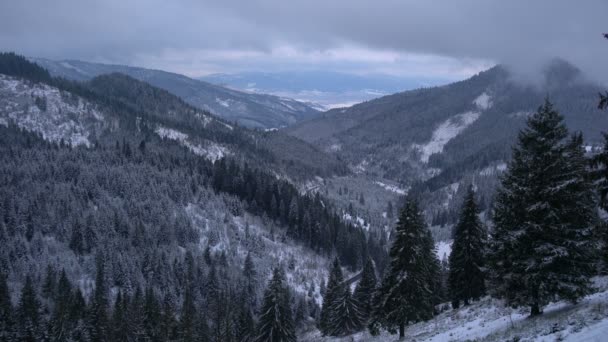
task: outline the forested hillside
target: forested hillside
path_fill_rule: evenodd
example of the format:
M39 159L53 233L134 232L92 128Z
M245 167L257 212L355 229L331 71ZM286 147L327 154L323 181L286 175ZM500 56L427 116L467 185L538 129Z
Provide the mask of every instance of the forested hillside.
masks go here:
M309 169L264 147L271 143L267 134L236 127L188 105L166 92L122 75L105 75L84 84L52 78L42 69L11 53L2 56L0 143L0 237L3 247L0 258L0 322L3 338L19 340L122 340L126 339L240 341L257 335L256 321L262 318L263 290L274 267L282 283L273 289L283 291L289 310L296 309L290 319L293 329L311 328L319 314L327 256L337 256L343 266L354 272L370 257L382 265L386 256L376 237L343 221L330 203L319 195L304 195L290 178L299 174L287 173L291 167L310 176L323 171L321 164ZM210 154L215 145L221 154Z

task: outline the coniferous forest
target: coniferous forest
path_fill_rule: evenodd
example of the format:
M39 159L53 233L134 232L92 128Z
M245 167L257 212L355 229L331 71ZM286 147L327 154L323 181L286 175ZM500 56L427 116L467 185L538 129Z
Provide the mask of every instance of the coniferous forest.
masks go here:
M344 176L354 167L302 141L242 127L188 104L169 92L122 74L104 75L82 82L56 77L26 58L9 52L0 55L1 96L10 97L20 91L35 97L34 104L20 103L24 113L47 113L56 103L33 93L37 84L56 90L62 100L83 108L94 108L99 122L70 113L61 125L70 126L82 119L90 130L86 144L76 145L7 114L0 123L0 341L130 341L291 342L306 334L315 338L345 338L365 331L368 336L396 335L405 339L408 327L491 298L509 307L524 310L529 317L542 317L545 308L558 301L576 303L594 292L593 277L608 275L608 133L602 149L589 148L582 132L571 130L549 96L533 113L526 114L513 144L504 167L490 198L471 177L463 193L455 223L451 228L451 253L445 258L438 254L436 236L440 218L427 214L428 192L418 183L412 192L396 189L402 197L383 212L383 225L374 227L356 214L353 206L364 208L379 197L355 193L346 207L321 189L327 178ZM316 154L298 164L270 141L295 144L286 150ZM211 155L200 152L205 147L222 152ZM606 107L606 95L600 95L600 109ZM428 176L428 187L438 180Z

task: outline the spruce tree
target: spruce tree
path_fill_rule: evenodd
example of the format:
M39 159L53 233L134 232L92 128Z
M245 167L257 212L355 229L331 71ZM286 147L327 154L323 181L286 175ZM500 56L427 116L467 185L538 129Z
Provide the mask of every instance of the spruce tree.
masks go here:
M0 269L0 340L4 341L8 341L12 340L13 336L14 323L12 318L14 314L9 291L5 276Z
M604 212L608 212L608 134L604 133L604 145L602 151L593 157L592 162L592 179L594 183L599 200L599 206ZM602 243L601 257L602 265L602 271L604 274L608 273L608 220L603 219L599 224L598 227L599 238Z
M582 138L579 134L566 142L568 132L560 115L548 100L528 120L526 128L520 132L518 144L513 150L513 156L498 192L494 209L495 228L492 235L492 274L496 295L506 299L512 306L530 306L532 315L542 314L542 307L551 301L561 299L575 301L589 292L589 279L593 272L595 245L592 238L592 227L596 219L592 190L588 180L582 145Z
M434 312L434 291L437 282L434 278L437 272L438 264L428 229L424 221L416 200L408 199L400 215L396 228L394 241L389 252L390 262L388 269L375 296L372 317L369 327L372 334L377 334L381 327L385 328L392 333L399 331L400 338L404 338L405 326L409 323L430 319Z
M344 280L342 270L338 258L335 258L330 271L328 280L323 297L323 305L321 311L319 326L320 331L325 335L330 335L333 330L331 323L333 321L332 312L335 303L340 294L340 288Z
M331 307L331 311L329 319L329 335L334 336L343 336L351 334L361 329L362 325L361 315L352 297L350 289L347 285L341 284L336 288L334 301Z
M255 323L253 315L250 308L246 305L242 305L244 306L240 310L239 315L237 319L236 331L236 335L237 341L244 342L250 342L254 340L255 334Z
M96 257L96 271L95 288L89 314L89 331L90 337L92 342L105 341L108 333L107 320L107 308L108 304L104 265L103 257L100 255Z
M128 333L129 333L127 322L128 308L128 299L126 295L123 296L122 292L119 292L116 297L114 307L112 314L111 323L111 334L113 340L118 341L126 341L129 337Z
M475 195L472 186L469 186L461 211L459 221L454 227L452 251L449 257L449 274L448 278L449 288L449 294L454 308L458 307L463 300L464 305L468 305L471 300L476 300L485 294L485 255L487 235L486 231L478 216L478 208L475 199Z
M40 319L40 304L30 276L27 276L22 291L17 314L19 326L18 337L18 341L31 342L39 341L41 337L39 329Z
M194 300L190 290L187 290L184 297L179 325L179 335L181 340L186 341L195 341L195 325L197 313L194 304Z
M49 326L49 339L52 341L64 341L72 328L73 322L70 317L70 308L72 292L70 283L64 269L60 276L57 286L57 295L55 299L55 304L51 319Z
M284 273L282 269L278 267L273 270L273 276L269 283L264 295L257 331L256 342L289 342L296 341L295 330L290 304L289 292L284 282Z
M257 272L254 265L251 255L248 253L244 262L243 271L243 275L245 279L246 295L245 299L250 307L254 309L257 305L256 295L257 281Z
M353 293L353 298L358 308L361 318L362 323L366 323L368 320L372 310L372 298L376 289L377 281L376 272L374 263L369 257L362 271L362 276Z

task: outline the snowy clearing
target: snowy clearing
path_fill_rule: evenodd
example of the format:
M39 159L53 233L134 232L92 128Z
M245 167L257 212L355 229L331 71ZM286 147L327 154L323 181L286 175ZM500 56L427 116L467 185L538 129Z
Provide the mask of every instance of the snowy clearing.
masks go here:
M431 155L437 153L441 153L444 147L449 141L457 136L466 128L478 119L481 114L480 112L474 112L470 111L455 116L441 123L433 133L430 141L425 144L414 144L413 147L417 149L421 154L420 158L423 163L427 163Z
M589 295L576 304L561 302L552 303L545 308L543 315L533 318L528 317L528 308L516 309L505 307L502 301L487 297L466 307L455 310L449 309L427 322L418 323L407 327L404 341L423 341L434 342L467 341L540 341L544 342L563 341L582 341L595 342L605 341L608 334L608 304L607 277L595 279L596 287L599 292ZM322 337L318 332L312 332L303 337L301 341L347 342L352 341L386 342L399 341L398 336L384 332L374 337L366 331L354 335L341 338Z
M178 141L181 145L186 147L195 154L204 157L213 162L217 161L225 156L230 154L230 151L226 148L216 143L207 140L204 146L198 144L194 144L188 141L188 135L182 132L167 127L159 126L155 131L161 138Z
M40 133L45 140L56 142L63 140L73 146L83 145L87 146L91 145L89 137L96 126L103 122L104 118L96 106L75 95L63 92L57 88L41 83L37 84L0 74L0 124L7 125L9 121L13 121L16 125L26 130Z
M407 191L406 189L402 189L395 185L391 185L378 181L373 182L378 185L388 191L396 193L400 195L404 195L408 192Z

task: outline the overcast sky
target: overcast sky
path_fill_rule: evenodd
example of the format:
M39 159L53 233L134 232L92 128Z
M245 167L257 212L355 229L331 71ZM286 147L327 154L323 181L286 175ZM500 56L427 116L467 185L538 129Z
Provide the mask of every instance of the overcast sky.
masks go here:
M362 73L382 72L398 75L461 79L499 62L514 65L523 71L530 70L546 59L556 56L572 61L593 77L602 80L608 79L608 40L602 39L601 32L608 32L608 0L447 0L443 1L373 0L109 0L99 1L77 0L2 0L0 4L0 50L13 51L30 56L58 59L77 59L152 67L197 76L218 72L318 69Z

